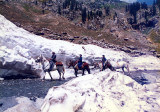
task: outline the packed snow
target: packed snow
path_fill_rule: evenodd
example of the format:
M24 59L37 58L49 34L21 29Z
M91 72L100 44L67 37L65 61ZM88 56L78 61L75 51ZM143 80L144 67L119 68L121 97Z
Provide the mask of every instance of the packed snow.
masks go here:
M75 78L64 84L58 87L54 87L49 90L47 95L44 100L41 100L42 105L38 108L43 112L75 112L73 111L82 112L146 112L160 112L160 74L158 74L160 70L160 59L150 55L146 55L138 57L132 57L125 53L121 51L115 51L111 49L106 49L93 45L80 45L60 40L49 40L35 35L28 32L23 29L18 27L9 21L0 14L0 70L1 68L0 77L2 77L6 69L12 69L10 73L17 71L17 69L21 69L19 71L23 71L28 72L28 68L24 69L27 64L32 66L30 70L36 71L36 76L37 74L40 76L45 74L39 64L35 63L35 59L41 54L42 54L47 58L51 57L52 51L56 52L57 56L57 60L61 60L65 64L67 60L79 56L81 53L83 57L83 61L91 62L90 60L94 61L96 58L100 58L103 54L112 62L116 62L119 60L127 62L129 66L131 74L123 73L122 74L122 70L112 71L108 70L108 69L100 73L99 70L91 70L91 74L87 74L84 76L79 75L79 77ZM140 76L136 74L137 71L146 72L140 77L148 78L149 84L142 85L135 81L135 77ZM31 105L31 102L24 98L23 102L19 102L18 105L7 110L9 111L13 110L16 112L21 112L22 104ZM65 75L65 79L75 77L73 69L69 69L65 66L66 70ZM58 79L59 75L58 75L57 71L51 72L53 77ZM37 109L37 107L27 106L31 108L27 108L26 108L25 112L29 112L33 109ZM22 66L15 67L14 63L9 62L21 62ZM146 71L153 71L153 75L148 75ZM46 79L50 78L47 73ZM7 65L8 63L12 65L12 66ZM11 68L6 68L9 66ZM39 70L38 72L35 70Z

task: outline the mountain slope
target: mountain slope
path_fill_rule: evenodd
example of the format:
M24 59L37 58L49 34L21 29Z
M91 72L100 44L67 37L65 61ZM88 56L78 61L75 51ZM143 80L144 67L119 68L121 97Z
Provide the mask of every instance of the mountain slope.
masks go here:
M146 40L145 36L136 31L132 31L132 30L128 32L122 30L118 28L117 23L115 25L115 21L110 20L106 19L105 21L106 26L103 31L99 30L97 31L89 30L83 27L83 23L81 27L63 17L56 14L47 10L46 9L45 14L42 14L42 10L41 7L26 3L18 3L12 2L4 5L0 5L0 13L6 17L8 19L16 24L16 25L21 27L35 34L40 35L47 38L54 39L71 41L75 43L81 44L88 44L90 43L98 45L102 47L107 47L110 45L119 47L126 47L131 45L136 47L139 49L148 49L155 48ZM96 40L100 41L104 44L99 44L99 42L95 42ZM128 39L127 41L125 40Z
M65 111L66 112L78 111L105 112L109 111L110 112L122 112L129 111L133 112L142 111L159 111L160 107L160 88L159 84L160 78L158 73L160 70L160 59L150 55L146 55L137 57L132 57L125 53L121 51L115 51L111 49L106 49L93 45L83 45L75 44L68 42L60 40L51 40L32 34L25 30L16 26L1 15L0 16L0 41L1 39L0 48L0 70L1 78L5 68L6 69L9 69L12 75L22 74L22 70L30 72L34 69L26 69L25 67L28 63L34 68L40 71L37 73L39 76L44 75L42 71L42 67L36 64L35 61L36 57L42 54L46 57L50 57L52 51L55 51L57 55L57 60L61 60L64 64L68 59L71 59L81 54L83 55L83 60L90 62L91 59L100 58L103 54L112 61L120 60L124 61L129 62L129 65L131 74L126 74L121 73L121 70L113 71L107 70L102 72L98 72L91 70L92 74L86 74L85 76L81 76L70 81L59 87L54 87L49 90L47 95L45 99L41 101L42 105L41 110L43 112L50 112L54 111L59 112ZM36 110L40 110L40 108L34 107L37 103L29 101L27 99L20 103L12 108L6 110L6 112L12 111L16 112L20 112L19 110L30 112L31 108ZM66 79L68 78L75 77L73 70L71 73L69 69L66 69L65 75ZM142 78L150 84L141 85L134 80L139 79L139 83ZM35 104L27 108L26 106L31 104ZM18 62L18 65L15 65L14 61ZM12 72L18 69L18 73ZM138 72L143 73L139 75ZM53 71L53 75L55 75Z

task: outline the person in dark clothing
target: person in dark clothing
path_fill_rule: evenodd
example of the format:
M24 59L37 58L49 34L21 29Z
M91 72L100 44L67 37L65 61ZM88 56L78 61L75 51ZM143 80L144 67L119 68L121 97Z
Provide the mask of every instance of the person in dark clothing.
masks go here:
M102 71L105 70L105 65L107 58L106 60L105 55L102 55Z
M78 68L80 68L81 70L82 64L82 56L81 53L78 61Z
M52 56L50 60L49 59L50 65L49 71L53 71L51 70L53 69L56 62L56 56L55 52L52 52Z

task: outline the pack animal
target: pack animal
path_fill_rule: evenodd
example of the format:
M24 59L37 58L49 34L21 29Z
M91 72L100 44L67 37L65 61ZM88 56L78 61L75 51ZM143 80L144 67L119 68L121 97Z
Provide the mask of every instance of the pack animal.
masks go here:
M125 72L125 68L130 75L129 67L128 63L127 63L123 61L116 62L112 62L108 60L105 62L105 65L103 69L102 64L103 63L98 62L100 63L95 63L94 66L94 68L100 68L101 70L102 71L108 68L113 71L116 71L116 69L122 69L123 73Z
M41 55L35 60L37 63L41 63L42 67L42 70L43 68L44 72L48 72L51 78L52 81L53 79L50 72L51 72L52 71L53 71L57 70L59 74L59 80L64 79L65 79L64 76L65 70L62 62L56 62L55 66L56 64L56 68L54 69L53 69L50 71L49 68L50 64L48 60L42 55ZM45 77L44 75L43 80Z
M75 75L77 78L78 70L82 70L82 74L83 76L86 69L88 72L88 74L90 74L90 70L89 65L87 62L83 62L82 65L82 67L80 69L78 66L78 61L72 61L70 60L68 64L68 68L73 67L73 68L75 71Z
M127 62L123 61L113 62L107 61L105 65L106 68L109 68L114 71L114 70L118 69L122 69L123 73L125 73L125 68L130 75L129 66L129 64Z

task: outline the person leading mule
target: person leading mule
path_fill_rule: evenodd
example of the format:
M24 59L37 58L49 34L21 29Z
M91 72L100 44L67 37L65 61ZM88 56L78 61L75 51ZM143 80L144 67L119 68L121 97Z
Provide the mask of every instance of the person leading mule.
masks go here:
M102 55L102 71L105 70L105 64L107 60L105 56L106 55Z
M82 67L82 55L81 53L78 61L78 68L81 69Z
M49 60L50 66L48 70L48 71L52 71L56 62L56 56L55 52L52 52L51 60L50 58Z

